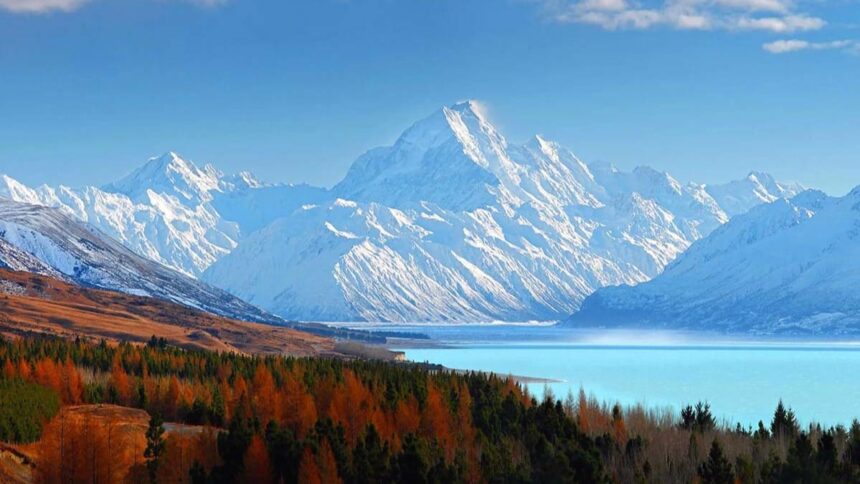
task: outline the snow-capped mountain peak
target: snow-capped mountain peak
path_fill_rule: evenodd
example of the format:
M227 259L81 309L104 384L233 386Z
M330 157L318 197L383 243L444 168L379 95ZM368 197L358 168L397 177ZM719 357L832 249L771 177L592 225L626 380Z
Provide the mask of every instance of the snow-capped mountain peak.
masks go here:
M151 158L142 166L120 180L104 187L104 191L122 193L136 200L143 200L147 198L149 191L170 196L175 196L184 201L200 203L211 199L210 192L219 189L219 181L224 175L208 163L201 168L192 162L171 151L160 156Z
M265 184L258 179L251 171L240 171L238 174L221 177L221 185L225 192L239 189L258 188L265 186Z
M575 307L596 288L619 283L633 284L651 279L692 243L729 220L704 185L683 185L670 175L644 166L627 173L610 166L589 167L563 146L538 135L522 145L510 144L473 102L444 107L405 130L392 146L373 149L358 158L325 200L309 203L243 240L237 249L204 272L204 279L286 317L331 320L466 321L558 318Z
M35 190L24 185L8 175L2 174L0 177L0 197L17 200L28 203L38 203L40 196Z
M761 203L768 203L780 198L790 198L803 191L804 187L796 183L784 183L778 182L770 174L752 171L744 179L732 181L721 185L707 185L706 189L729 216L734 216L746 212L752 207Z
M447 207L479 207L492 203L495 198L488 189L499 186L511 170L509 160L503 159L507 143L475 109L473 103L463 103L448 107L444 107L408 128L391 147L370 150L355 161L345 177L332 191L342 198L378 202L396 205L429 201Z
M305 185L266 185L247 172L227 176L211 165L199 166L174 152L168 152L160 156L151 158L124 178L100 188L92 186L74 189L62 186L30 188L7 176L0 176L0 197L31 204L53 207L92 225L138 254L193 277L199 276L208 266L234 249L241 238L305 203L312 203L320 198L325 190Z

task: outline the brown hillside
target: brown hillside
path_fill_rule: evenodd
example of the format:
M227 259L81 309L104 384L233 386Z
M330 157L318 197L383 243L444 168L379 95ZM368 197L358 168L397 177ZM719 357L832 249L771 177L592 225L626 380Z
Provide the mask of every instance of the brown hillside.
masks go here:
M335 344L330 339L291 329L228 319L161 300L71 285L56 279L24 272L16 272L0 269L0 334L11 336L29 333L44 333L70 337L79 336L119 341L145 342L153 335L164 338L171 344L188 348L260 354L280 354L300 356L309 356L332 352Z

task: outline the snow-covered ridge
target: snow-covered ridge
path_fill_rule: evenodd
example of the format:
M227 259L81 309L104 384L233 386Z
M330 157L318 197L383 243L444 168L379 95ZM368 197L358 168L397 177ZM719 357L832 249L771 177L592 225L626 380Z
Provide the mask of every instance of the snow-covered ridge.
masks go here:
M780 199L738 216L706 238L696 243L654 280L634 287L621 286L604 288L587 298L580 311L571 318L571 325L610 325L682 328L772 334L855 336L860 333L860 298L856 289L860 283L860 186L845 197L832 198L811 189L789 199Z
M171 270L157 263L139 256L118 242L58 209L0 199L0 267L32 272L55 277L82 285L119 291L131 294L158 298L232 318L251 321L275 322L279 320L225 292Z
M87 187L75 189L64 186L30 188L5 175L0 176L0 196L16 201L56 208L96 227L138 254L193 277L199 276L207 267L234 249L242 237L292 209L301 201L317 199L324 190L306 186L264 185L247 172L227 176L209 164L201 168L171 152L148 160L145 164L123 179L103 187Z
M297 319L395 321L472 321L555 319L571 314L596 288L618 284L634 284L649 280L694 242L728 221L729 216L710 191L733 201L732 213L793 194L794 186L744 183L713 187L693 184L683 185L667 174L643 166L627 173L608 165L588 165L559 144L537 136L521 146L508 143L471 102L443 108L413 125L391 146L373 149L359 157L325 201L309 203L241 241L238 248L208 268L203 279L283 316Z

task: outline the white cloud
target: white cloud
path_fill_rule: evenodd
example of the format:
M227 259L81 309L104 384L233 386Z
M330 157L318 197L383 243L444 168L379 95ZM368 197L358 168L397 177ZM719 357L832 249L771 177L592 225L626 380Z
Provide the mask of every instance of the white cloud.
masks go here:
M54 11L69 12L76 10L91 0L0 0L0 10L5 10L13 13L28 14L40 14ZM215 8L226 4L230 0L181 0L204 8ZM597 0L600 1L620 1L618 0Z
M545 13L554 21L566 23L579 23L595 25L607 30L626 29L636 29L640 30L661 27L683 30L753 30L783 33L817 30L826 26L826 20L796 11L793 0L653 0L649 1L625 0L540 0L543 5Z
M784 53L807 49L809 46L809 42L801 40L789 39L791 40L779 40L772 42L763 44L762 48L767 51L773 53Z
M791 2L784 0L715 0L714 3L720 6L740 10L766 12L783 13L788 12L792 6Z
M706 16L699 14L679 14L675 20L676 28L688 30L690 29L705 30L712 28L712 21Z
M803 40L793 39L786 39L763 44L762 47L765 51L775 54L780 54L808 50L838 50L854 52L860 51L860 41L850 40L838 40L826 42L811 42Z
M737 23L738 28L744 30L764 30L779 33L787 33L799 31L819 30L827 24L823 19L802 15L790 15L782 17L772 17L754 18L744 17L739 19Z
M630 9L616 12L586 11L577 16L573 21L584 23L594 24L606 29L611 30L622 28L646 29L655 25L663 21L661 13L653 10L640 10Z
M75 10L87 2L89 0L0 0L0 8L15 13L44 13L52 11L63 11L67 12Z
M624 0L582 0L580 3L581 8L592 11L622 11L628 9L628 3Z

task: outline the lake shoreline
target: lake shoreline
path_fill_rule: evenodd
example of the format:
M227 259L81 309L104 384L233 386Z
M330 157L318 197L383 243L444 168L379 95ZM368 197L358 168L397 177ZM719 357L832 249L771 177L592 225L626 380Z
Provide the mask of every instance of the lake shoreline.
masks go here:
M470 327L421 327L420 331L432 338L423 341L396 340L385 346L405 352L407 360L428 363L456 371L477 371L504 376L511 375L534 395L540 396L546 387L559 397L582 389L609 404L620 403L623 407L672 408L677 412L682 406L701 401L710 402L717 419L755 426L759 420L767 421L781 398L803 418L829 425L850 424L855 414L837 402L860 400L860 389L850 376L860 373L860 343L845 340L805 341L794 338L717 338L699 333L649 333L617 331L606 332L559 330L555 327L491 326L474 325Z

